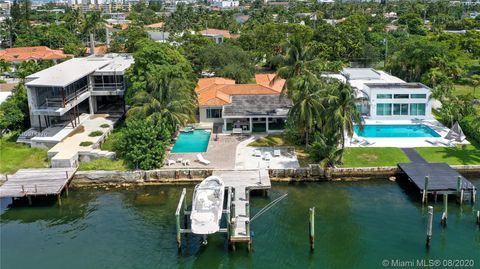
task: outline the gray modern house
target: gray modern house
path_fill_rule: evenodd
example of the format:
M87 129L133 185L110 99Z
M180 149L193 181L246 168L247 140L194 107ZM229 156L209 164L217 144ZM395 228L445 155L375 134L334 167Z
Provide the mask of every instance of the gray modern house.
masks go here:
M133 64L134 60L130 54L107 54L102 56L97 55L81 58L74 58L31 75L26 78L26 83L31 125L31 129L26 132L19 137L20 142L28 142L37 140L48 141L52 145L64 136L58 136L62 129L75 128L81 123L82 119L97 114L123 114L125 110L124 96L126 88L125 71Z

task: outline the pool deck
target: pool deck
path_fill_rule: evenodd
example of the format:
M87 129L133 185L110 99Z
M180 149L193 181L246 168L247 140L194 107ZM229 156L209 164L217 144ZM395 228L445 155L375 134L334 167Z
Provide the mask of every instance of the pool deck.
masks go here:
M422 120L418 119L408 120L379 120L365 119L365 125L399 125L422 124L430 128L439 134L441 137L437 138L433 137L402 138L398 137L392 138L364 138L360 136L360 138L365 139L374 144L369 145L362 145L354 142L347 138L345 142L345 147L399 147L404 148L427 147L447 147L446 145L438 144L432 144L426 141L426 139L437 139L445 137L448 133L450 129L446 127L438 121L434 119ZM467 140L463 140L465 141L459 143L455 142L455 144L470 144Z
M209 165L205 165L196 161L198 152L190 153L168 153L166 160L172 160L176 161L180 159L191 161L189 166L183 166L181 162L177 162L170 166L165 165L165 168L198 168L231 169L235 169L235 161L237 145L249 137L243 136L236 136L219 134L218 136L212 133L210 137L209 144L206 152L201 152L203 157L211 162Z

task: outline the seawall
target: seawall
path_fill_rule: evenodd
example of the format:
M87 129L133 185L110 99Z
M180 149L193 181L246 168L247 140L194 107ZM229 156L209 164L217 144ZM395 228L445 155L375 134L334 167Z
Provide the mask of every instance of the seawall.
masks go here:
M173 184L192 183L199 182L213 173L214 169L157 169L159 170L115 171L77 171L72 181L73 186L104 184ZM272 182L320 181L330 181L343 180L348 181L374 179L387 179L391 177L396 177L401 175L401 171L396 166L386 167L369 167L347 168L332 168L324 169L317 165L310 165L306 167L291 169L268 169L270 177ZM480 174L480 165L454 165L453 168L463 175L473 175Z

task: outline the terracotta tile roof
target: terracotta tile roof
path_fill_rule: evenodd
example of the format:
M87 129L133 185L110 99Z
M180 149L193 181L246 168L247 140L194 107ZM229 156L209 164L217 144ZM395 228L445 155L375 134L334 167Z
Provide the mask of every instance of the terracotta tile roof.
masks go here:
M164 22L160 22L156 23L143 26L145 27L143 28L150 28L152 29L163 28L165 24Z
M106 45L102 45L100 46L96 46L94 50L95 54L99 55L103 55L106 54L108 49ZM90 47L86 47L86 53L88 54L92 53L90 51Z
M281 92L267 85L255 84L235 84L235 81L229 79L218 77L211 78L200 78L195 89L198 102L201 107L212 106L224 106L222 105L230 104L232 95L277 95Z
M278 79L272 85L272 82L275 76L275 74L256 74L255 77L256 83L262 85L269 87L279 92L281 92L284 86L285 82L285 80L283 79Z
M237 34L233 34L226 30L211 28L206 29L208 30L204 30L200 32L203 35L221 35L225 38L229 38L234 39L238 38L241 35Z
M0 51L0 60L15 62L20 62L28 60L54 60L65 59L71 56L66 54L61 50L54 50L49 48L45 46L36 46L34 47L28 47L8 48L4 50Z

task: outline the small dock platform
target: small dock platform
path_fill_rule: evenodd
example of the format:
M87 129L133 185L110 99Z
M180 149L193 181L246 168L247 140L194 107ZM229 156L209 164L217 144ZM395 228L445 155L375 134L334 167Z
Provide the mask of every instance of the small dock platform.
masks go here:
M230 170L216 171L212 174L219 177L223 180L226 187L231 187L233 191L233 196L231 202L231 219L232 231L229 236L229 239L233 247L235 242L244 242L248 243L250 248L251 241L250 230L250 219L249 192L252 190L267 190L271 188L271 182L267 170L263 169L261 170Z
M56 195L61 203L60 196L62 192L66 187L68 192L68 184L76 172L76 168L41 168L39 169L21 169L12 175L7 175L7 180L0 188L0 198L7 197L16 198L27 197L31 204L31 196L50 195Z
M252 240L250 233L250 211L249 198L251 190L267 190L271 188L271 181L267 170L263 169L260 170L257 169L253 170L216 170L212 174L221 178L224 183L226 191L226 204L224 204L223 212L226 216L226 228L220 228L220 232L227 233L227 237L233 250L235 250L235 243L247 243L250 251ZM177 242L179 251L181 251L182 239L182 234L186 234L191 233L191 229L188 224L189 216L191 212L188 209L188 205L186 195L186 190L184 187L175 213L177 236ZM181 221L182 216L185 221L182 228Z
M411 162L413 163L401 163L397 165L407 176L410 181L420 190L423 196L423 201L425 202L428 194L450 195L450 194L459 196L463 202L464 193L470 195L472 201L475 202L476 190L474 185L447 164L443 163Z

